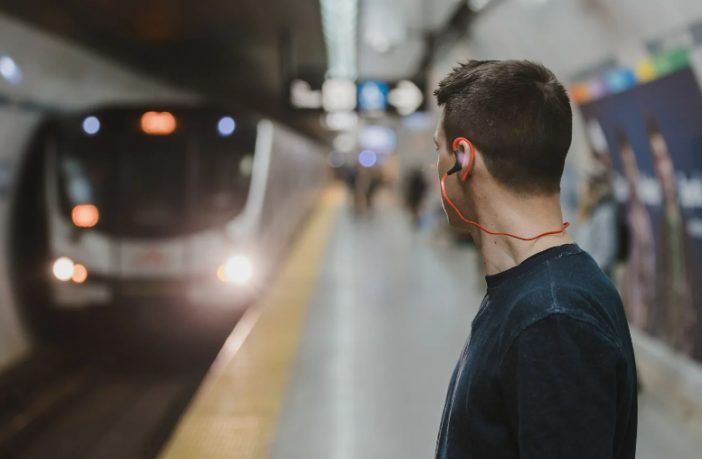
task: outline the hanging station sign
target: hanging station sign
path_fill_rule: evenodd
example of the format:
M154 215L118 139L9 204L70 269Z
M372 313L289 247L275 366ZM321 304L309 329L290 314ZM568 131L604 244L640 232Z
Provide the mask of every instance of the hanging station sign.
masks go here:
M362 80L357 83L347 80L328 79L321 82L315 82L301 78L295 78L290 81L288 94L290 107L296 110L317 110L329 113L345 113L356 111L371 113L394 113L405 117L425 107L424 89L424 85L410 80L403 80L396 82L386 82L378 80Z

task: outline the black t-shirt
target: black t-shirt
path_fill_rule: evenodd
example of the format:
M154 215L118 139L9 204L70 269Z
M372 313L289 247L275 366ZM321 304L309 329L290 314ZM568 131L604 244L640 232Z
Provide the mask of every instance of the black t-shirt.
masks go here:
M504 272L486 277L488 289L480 309L472 323L471 336L464 348L450 383L437 443L436 457L442 459L634 459L637 427L637 395L635 362L628 325L620 297L614 286L589 255L572 243L549 249Z

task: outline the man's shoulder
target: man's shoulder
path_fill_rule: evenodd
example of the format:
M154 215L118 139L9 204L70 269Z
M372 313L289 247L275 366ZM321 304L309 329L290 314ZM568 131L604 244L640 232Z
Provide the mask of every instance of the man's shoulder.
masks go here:
M513 340L521 332L535 323L552 315L557 314L582 322L591 324L593 328L613 339L617 339L618 331L625 320L620 297L615 287L609 279L597 266L593 259L584 252L547 261L530 272L512 294L504 309L503 338L506 342Z

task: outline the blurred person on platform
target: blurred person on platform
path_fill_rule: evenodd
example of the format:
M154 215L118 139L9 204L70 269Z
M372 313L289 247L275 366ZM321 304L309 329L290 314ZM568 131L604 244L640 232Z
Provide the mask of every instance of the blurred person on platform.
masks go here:
M381 169L378 167L367 168L368 175L366 188L365 191L365 202L367 210L371 210L377 193L381 187L383 183L383 178Z
M413 223L415 226L419 226L422 206L428 186L424 173L420 167L415 167L409 171L406 184L405 196L405 200L407 207L411 214Z
M579 218L579 224L575 239L580 247L594 258L596 264L612 279L619 249L617 218L620 206L615 198L611 171L603 162L596 159L593 168L589 173L584 183L578 214Z
M661 184L664 203L664 208L661 225L661 237L660 252L658 257L659 275L658 293L660 298L655 322L663 327L662 333L669 344L675 348L689 355L693 350L695 335L696 315L693 303L692 288L692 250L683 214L679 204L675 175L675 171L666 141L653 117L647 117L647 131L655 170Z
M443 459L635 459L637 428L637 381L630 333L620 295L592 257L573 243L563 222L559 193L565 161L572 139L572 111L567 92L551 71L537 63L526 61L470 61L454 68L434 92L443 111L435 133L441 194L450 225L469 231L482 254L488 291L470 327L469 337L451 378L437 441L436 458Z
M362 214L372 209L375 195L382 182L382 177L379 169L371 167L366 167L357 165L349 171L347 178L347 183L354 205L354 209L357 214Z
M644 203L640 199L638 191L639 183L639 172L635 153L623 129L616 129L617 145L625 178L628 186L629 194L629 201L628 222L630 233L630 247L628 251L629 255L623 276L621 290L624 303L629 321L642 330L652 331L656 293L656 281L655 272L656 262L653 229L650 214Z

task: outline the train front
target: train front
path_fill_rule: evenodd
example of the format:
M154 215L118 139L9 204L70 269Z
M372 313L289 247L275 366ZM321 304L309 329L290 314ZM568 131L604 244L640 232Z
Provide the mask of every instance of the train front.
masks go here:
M257 292L257 271L252 261L258 215L250 202L258 128L253 120L215 109L180 108L167 110L112 108L59 119L46 142L46 207L49 231L51 293L54 304L60 308L77 308L131 302L148 302L161 299L227 306L240 304Z

